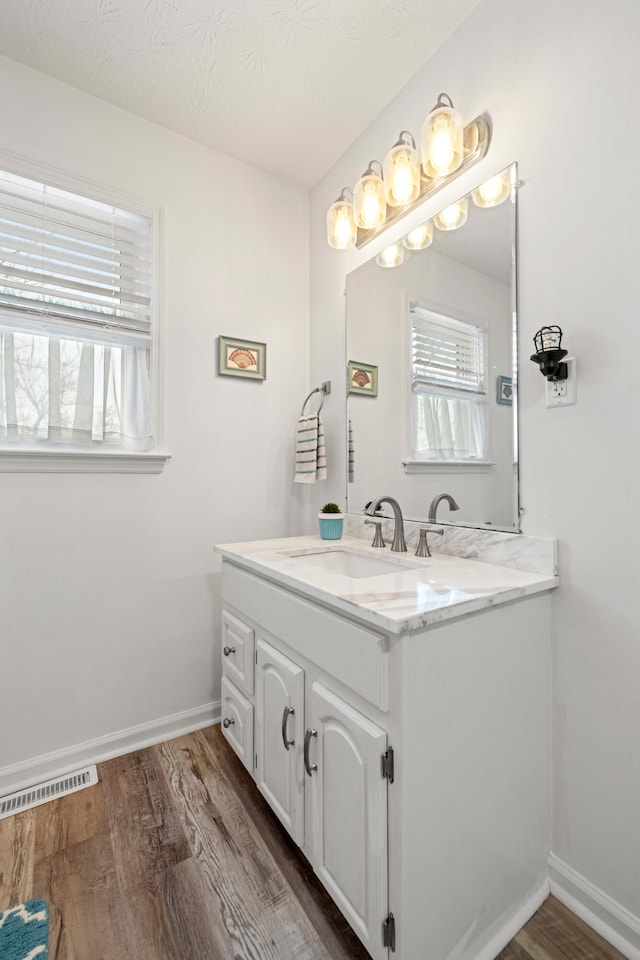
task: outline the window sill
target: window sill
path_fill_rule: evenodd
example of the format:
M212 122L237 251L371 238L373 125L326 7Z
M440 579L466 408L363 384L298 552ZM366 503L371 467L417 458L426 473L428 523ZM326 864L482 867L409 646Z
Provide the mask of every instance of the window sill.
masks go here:
M446 460L420 461L408 460L402 462L406 474L454 473L469 474L485 474L495 465L494 461L485 460L481 461L461 460Z
M125 452L109 453L89 451L35 450L18 450L0 449L0 473L83 473L116 474L160 474L171 455L164 453L141 453Z

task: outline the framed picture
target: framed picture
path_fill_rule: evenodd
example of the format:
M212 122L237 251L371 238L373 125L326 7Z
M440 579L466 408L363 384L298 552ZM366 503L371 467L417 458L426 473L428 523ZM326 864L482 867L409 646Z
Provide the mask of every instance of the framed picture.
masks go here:
M348 392L351 394L358 394L376 397L378 393L378 367L368 364L352 361L348 361Z
M219 375L225 375L262 380L266 380L266 344L233 338L220 335L218 339L219 359L218 371Z
M497 385L497 404L512 405L513 394L512 379L511 377L503 376L498 376Z

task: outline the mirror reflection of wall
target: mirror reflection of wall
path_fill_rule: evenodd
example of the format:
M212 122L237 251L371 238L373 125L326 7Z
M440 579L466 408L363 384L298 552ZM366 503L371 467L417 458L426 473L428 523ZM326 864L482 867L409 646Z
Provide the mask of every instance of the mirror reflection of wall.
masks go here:
M469 201L466 222L457 230L433 230L431 245L421 250L403 250L404 262L394 267L381 266L374 257L347 276L347 359L377 367L378 385L377 397L351 392L348 398L350 461L347 495L349 513L361 513L371 498L387 493L399 499L406 519L425 520L433 496L444 491L454 496L461 508L449 518L445 504L439 513L439 520L513 531L518 530L517 462L514 397L515 291L515 167L505 171L512 188L505 202L484 209Z

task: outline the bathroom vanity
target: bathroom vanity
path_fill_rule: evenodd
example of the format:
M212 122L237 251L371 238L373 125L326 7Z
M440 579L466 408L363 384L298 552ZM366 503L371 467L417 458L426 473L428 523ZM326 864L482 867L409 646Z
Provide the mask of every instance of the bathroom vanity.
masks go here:
M442 554L423 559L374 549L355 536L331 543L311 536L222 546L222 732L253 777L259 789L375 960L394 955L402 960L491 960L543 899L548 837L550 720L549 591L556 586L555 565L544 573Z

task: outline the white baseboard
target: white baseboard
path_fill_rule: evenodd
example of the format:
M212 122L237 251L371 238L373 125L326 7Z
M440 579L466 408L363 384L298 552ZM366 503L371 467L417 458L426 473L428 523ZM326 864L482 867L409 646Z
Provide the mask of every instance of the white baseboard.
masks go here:
M0 768L0 796L12 793L39 782L61 776L81 766L98 763L192 732L220 721L221 701L217 700L199 707L128 728L104 736L32 758L22 762Z
M552 894L613 946L629 960L640 960L640 919L623 907L552 853L548 860L550 888Z
M547 880L513 913L492 933L489 940L478 954L474 954L474 960L494 960L498 955L540 907L549 894L549 884Z

